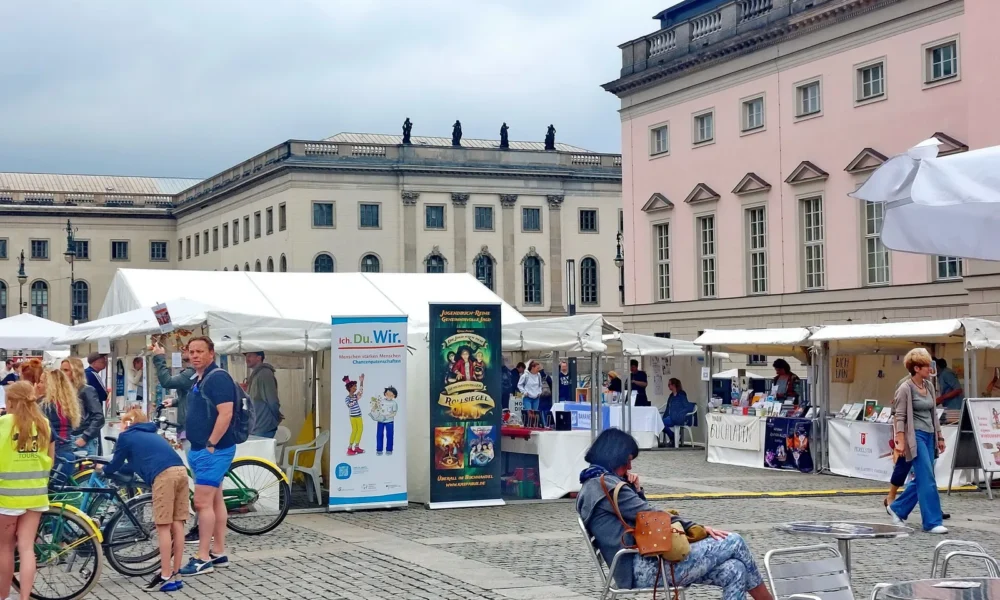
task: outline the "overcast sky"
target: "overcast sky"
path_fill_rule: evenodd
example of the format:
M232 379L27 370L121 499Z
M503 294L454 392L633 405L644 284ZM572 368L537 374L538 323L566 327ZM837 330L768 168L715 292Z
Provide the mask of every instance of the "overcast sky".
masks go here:
M193 177L210 176L287 139L321 139L342 131L397 133L405 116L414 121L414 135L449 136L454 119L461 119L465 136L497 138L501 121L509 123L512 140L542 140L548 123L557 126L557 140L605 152L620 152L619 100L599 87L618 76L621 55L616 45L656 30L651 16L678 0L261 0L172 0L163 3L126 0L10 0L0 3L4 34L0 38L0 171L21 171Z

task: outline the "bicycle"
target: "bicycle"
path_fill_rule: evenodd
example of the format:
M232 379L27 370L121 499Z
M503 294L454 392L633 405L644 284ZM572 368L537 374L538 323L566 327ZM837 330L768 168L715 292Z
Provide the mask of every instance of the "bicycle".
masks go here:
M103 566L103 556L101 551L102 535L94 522L75 507L59 502L50 502L49 509L42 515L34 545L37 568L31 596L34 600L75 600L88 594L98 582ZM20 558L15 551L15 573L19 572ZM16 574L11 584L20 591L19 579Z

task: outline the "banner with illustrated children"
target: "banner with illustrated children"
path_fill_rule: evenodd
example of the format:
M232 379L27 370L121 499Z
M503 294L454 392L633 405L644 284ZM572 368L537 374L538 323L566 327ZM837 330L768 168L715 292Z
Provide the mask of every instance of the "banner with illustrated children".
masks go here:
M407 318L396 316L382 317L332 317L332 397L330 437L330 463L333 480L330 486L329 507L330 511L407 506L406 441L406 399Z
M770 417L766 420L764 466L768 468L796 470L806 473L812 472L814 467L810 446L812 429L812 421L804 419L777 417Z
M500 305L432 304L430 308L429 359L431 448L430 457L431 462L430 507L492 505L501 503L501 458L500 447L502 366Z

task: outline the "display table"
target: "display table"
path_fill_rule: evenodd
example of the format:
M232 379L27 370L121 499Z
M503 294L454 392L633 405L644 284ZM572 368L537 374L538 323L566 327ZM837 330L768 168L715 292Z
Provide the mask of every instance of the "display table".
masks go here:
M659 436L663 430L662 416L656 407L632 406L632 434L641 449L650 449L657 446ZM570 411L573 430L589 431L591 424L591 405L587 403L554 403L552 411ZM603 430L611 427L622 428L624 406L618 405L601 405Z
M812 452L810 447L813 419L737 415L726 413L708 413L706 417L707 457L708 462L758 468L788 469L809 472L813 470Z
M248 440L242 444L237 444L235 458L246 457L254 457L263 459L271 462L277 464L275 439L269 438L265 438L254 436L250 436ZM120 423L106 423L102 428L102 441L105 455L111 454L108 442L103 437L110 437L117 438L120 432ZM186 453L178 451L178 453L187 465Z
M588 466L584 458L591 442L590 431L532 431L529 439L503 437L501 443L502 455L512 454L537 456L540 497L545 500L562 498L568 494L580 491L581 485L579 480L580 472Z
M830 471L839 475L885 482L889 482L894 466L892 451L889 444L893 437L893 426L889 423L875 423L864 421L851 421L843 419L830 419L828 423ZM951 467L958 438L958 425L945 425L940 427L945 440L946 450L935 462L935 475L939 488L945 488L951 473ZM954 485L966 485L972 481L972 473L966 470L957 472Z

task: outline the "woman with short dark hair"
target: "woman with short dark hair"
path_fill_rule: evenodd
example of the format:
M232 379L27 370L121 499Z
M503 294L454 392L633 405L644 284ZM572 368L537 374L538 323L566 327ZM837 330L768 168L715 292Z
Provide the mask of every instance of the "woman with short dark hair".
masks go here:
M674 515L671 520L682 525L692 542L689 557L672 565L658 583L659 562L656 558L627 555L620 560L613 576L619 587L628 589L673 586L682 587L699 584L722 587L722 600L743 600L747 592L756 600L774 600L765 585L748 547L739 535L701 526ZM647 503L637 475L630 472L632 462L640 453L634 437L620 430L612 428L602 432L594 442L584 458L591 465L580 474L582 488L577 499L577 510L588 532L595 538L602 557L609 566L616 553L622 549L625 530L604 490L613 490L621 481L626 483L619 492L618 507L624 520L634 526L637 513L656 510Z
M671 377L668 381L668 387L671 393L668 398L664 411L663 418L664 430L671 446L677 446L677 442L674 440L672 427L677 426L683 426L688 425L688 415L694 410L695 405L690 402L679 379Z
M789 364L786 360L779 358L774 361L772 365L775 370L776 375L772 381L772 393L775 399L782 402L791 399L793 405L799 406L800 402L799 393L800 379L796 374L792 372Z

